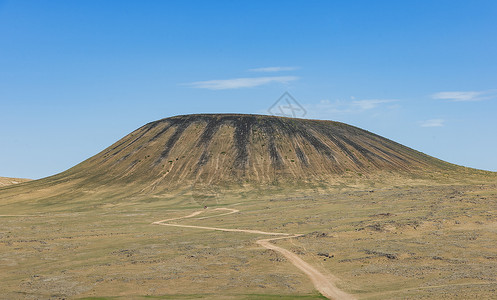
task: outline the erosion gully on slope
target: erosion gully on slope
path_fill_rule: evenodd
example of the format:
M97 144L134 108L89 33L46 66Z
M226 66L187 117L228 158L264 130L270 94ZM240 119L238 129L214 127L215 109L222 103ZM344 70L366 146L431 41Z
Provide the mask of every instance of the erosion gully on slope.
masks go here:
M168 222L194 217L206 211L205 209L203 210L194 212L186 216L174 218L154 222L151 224L175 227L190 228L231 232L238 232L268 235L272 235L283 236L281 237L256 240L257 244L263 247L280 253L286 258L295 266L306 274L311 280L314 286L321 294L329 299L342 300L356 299L353 296L337 288L330 279L321 273L312 266L300 258L299 256L288 250L277 246L269 242L276 240L292 238L302 236L302 234L294 234L284 233L266 232L257 230L245 229L235 229L212 227L189 225L173 224ZM229 208L216 208L215 211L227 211L229 212L207 217L199 218L196 219L202 219L237 213L240 210Z

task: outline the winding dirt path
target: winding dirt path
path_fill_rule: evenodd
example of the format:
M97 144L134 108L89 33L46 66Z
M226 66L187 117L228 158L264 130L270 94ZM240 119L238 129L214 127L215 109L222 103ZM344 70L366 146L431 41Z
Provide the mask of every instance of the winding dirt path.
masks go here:
M295 266L306 274L311 280L314 286L321 294L329 299L342 300L348 300L355 299L353 296L337 288L334 284L332 279L324 275L312 266L300 258L299 256L288 250L270 243L275 240L292 238L302 236L302 234L295 234L268 232L258 230L244 229L236 229L212 227L189 225L184 225L168 223L172 221L195 217L207 210L201 210L186 216L174 218L153 222L152 224L166 226L188 228L193 228L211 230L230 232L240 232L267 235L276 235L281 237L256 240L256 243L263 247L280 253ZM228 212L212 216L197 218L198 220L232 214L239 212L239 210L228 208L216 208L215 211L228 211Z

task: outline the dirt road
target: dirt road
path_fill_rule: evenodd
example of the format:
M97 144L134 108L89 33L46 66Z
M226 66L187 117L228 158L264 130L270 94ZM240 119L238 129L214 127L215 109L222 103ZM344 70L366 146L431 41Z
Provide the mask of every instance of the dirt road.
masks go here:
M332 279L326 276L292 252L286 249L277 246L269 242L276 240L292 238L300 236L302 234L295 234L268 232L258 230L244 229L236 229L212 227L165 223L188 218L192 218L206 211L207 210L202 210L193 213L186 216L174 218L154 222L151 224L175 227L190 228L212 230L230 232L240 232L267 235L277 235L282 237L257 240L256 243L263 247L280 253L299 269L303 271L311 280L314 286L321 294L329 299L342 300L356 299L351 295L346 293L335 286ZM228 211L228 212L212 216L197 218L198 220L227 215L239 212L239 210L228 208L217 208L216 211Z

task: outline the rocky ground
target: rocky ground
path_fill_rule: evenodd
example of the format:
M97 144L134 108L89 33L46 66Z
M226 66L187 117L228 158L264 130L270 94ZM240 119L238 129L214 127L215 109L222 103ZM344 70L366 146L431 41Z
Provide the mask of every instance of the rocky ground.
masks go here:
M0 288L3 292L0 298L15 299L79 298L103 296L142 297L149 295L176 298L243 299L270 299L277 296L287 296L291 298L316 299L320 297L307 277L279 254L254 243L262 237L256 235L152 225L152 222L187 215L202 208L231 207L238 209L240 213L198 220L192 219L177 221L186 224L230 228L243 228L277 232L302 233L303 237L273 242L279 246L288 249L325 274L334 278L338 287L360 299L491 299L497 290L497 200L497 184L479 184L398 186L361 188L353 187L324 191L295 191L291 193L248 193L224 198L210 195L204 199L198 195L187 194L173 198L131 198L124 202L110 202L91 210L52 209L49 204L43 208L16 207L12 204L5 206L0 219Z

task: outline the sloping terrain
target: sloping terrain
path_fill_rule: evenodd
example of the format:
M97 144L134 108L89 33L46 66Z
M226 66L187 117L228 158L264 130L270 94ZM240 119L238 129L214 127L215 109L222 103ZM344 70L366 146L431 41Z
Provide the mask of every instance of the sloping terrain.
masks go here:
M497 222L497 174L452 165L361 129L337 122L230 114L177 116L146 124L95 156L60 174L39 180L0 188L0 289L5 299L116 299L146 299L150 297L169 299L323 299L322 294L331 298L384 299L492 299L497 288L497 251L495 247Z
M449 168L450 165L364 130L338 122L296 119L267 116L226 114L212 115L187 115L168 118L147 124L122 139L110 147L71 170L66 174L75 177L86 177L88 173L100 181L124 182L138 180L149 183L151 188L186 182L217 184L236 181L262 183L291 180L327 180L347 172L366 173L389 170L399 172Z
M101 152L64 172L17 186L0 187L4 205L23 202L42 207L49 206L53 209L75 209L88 210L105 204L111 200L117 202L130 197L161 197L187 193L200 199L212 198L216 195L237 190L258 190L262 191L288 189L321 189L352 186L361 187L398 181L426 182L439 181L449 183L472 178L491 173L457 166L434 158L362 129L338 122L287 118L270 116L233 114L201 114L176 116L149 123L132 132Z
M30 181L30 179L19 178L1 177L0 178L0 187L6 186L14 184L16 184L24 182Z
M101 186L124 185L130 190L134 185L136 192L147 193L169 190L173 187L195 185L257 184L306 183L334 184L343 176L355 177L387 173L402 174L410 176L454 170L456 166L439 160L364 130L338 122L286 118L269 116L225 114L203 114L172 117L149 123L136 130L101 152L67 171L40 181L32 186L62 185L73 188L83 187L87 189Z

